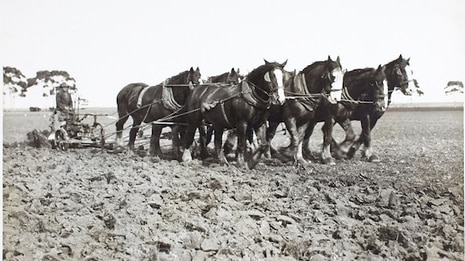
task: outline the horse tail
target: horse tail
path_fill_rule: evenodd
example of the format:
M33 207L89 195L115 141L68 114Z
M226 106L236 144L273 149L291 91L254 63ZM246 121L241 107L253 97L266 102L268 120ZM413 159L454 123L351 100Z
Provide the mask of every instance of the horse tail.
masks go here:
M122 137L122 133L125 122L126 122L131 114L129 111L129 101L132 95L139 91L143 88L148 86L147 84L143 83L131 83L122 88L118 94L116 99L117 105L118 116L118 120L115 125L116 125L117 140L116 143L120 145ZM141 86L142 88L136 88Z

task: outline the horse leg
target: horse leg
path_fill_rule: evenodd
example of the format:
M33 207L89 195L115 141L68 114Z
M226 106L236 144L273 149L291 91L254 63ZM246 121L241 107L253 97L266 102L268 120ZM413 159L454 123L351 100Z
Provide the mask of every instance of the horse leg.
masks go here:
M247 128L246 135L246 141L248 142L247 147L251 151L258 147L258 144L254 142L254 130L251 128ZM263 137L265 138L265 133L262 134L264 135Z
M232 153L237 143L237 136L234 130L228 130L227 133L227 137L224 143L223 148L223 153L227 155Z
M269 145L270 145L266 151L264 152L265 158L271 158L273 154L275 155L277 151L278 150L274 149L271 145L271 142L274 137L276 133L276 130L280 123L281 122L273 121L269 121L269 125L267 129L266 130L266 140Z
M368 116L369 127L368 125L365 132L365 134L362 130L362 134L364 138L365 154L367 161L372 162L380 162L379 158L374 154L372 146L371 137L371 131L374 126L375 125L377 120L371 120L371 117Z
M310 148L310 138L313 133L315 127L317 123L316 121L311 121L308 126L305 132L305 134L302 143L302 151L304 158L309 159L313 158Z
M333 157L331 156L331 152L330 147L332 139L332 132L334 124L334 121L332 117L327 117L324 124L322 128L323 134L324 134L323 141L322 159L324 164L326 164L335 165L335 161Z
M182 138L183 138L185 131L185 127L183 126L178 125L174 125L171 127L172 137L172 149L175 156L175 158L179 158L180 152L180 143ZM158 139L158 147L160 147L159 144L159 138ZM161 134L158 134L158 138L159 136L160 137Z
M123 132L124 125L127 120L128 120L129 116L124 113L122 114L119 112L120 115L127 115L119 118L115 125L116 125L116 138L115 142L116 146L123 146L122 136Z
M361 125L362 131L359 137L355 139L355 140L347 153L347 158L352 159L355 155L356 153L359 149L363 142L364 144L368 143L365 140L367 136L367 132L369 132L370 127L371 123L370 125L369 115L364 115L366 116L362 117L360 121Z
M207 146L210 141L211 137L212 136L208 137L208 131L212 128L208 128L206 133L206 131L205 131L207 127L205 126L201 126L198 128L199 132L199 139L200 153L200 157L201 159L205 159L209 157L208 151L207 150ZM216 130L215 132L215 139L216 137ZM213 133L213 130L211 130L211 133Z
M217 159L229 165L229 163L226 158L224 152L222 148L222 138L224 130L224 129L220 127L218 127L214 128L214 130L215 135L214 138L214 145Z
M354 131L352 127L350 119L347 118L342 121L338 121L337 123L342 127L345 132L345 137L344 141L339 144L334 140L334 137L332 140L332 151L334 151L338 158L344 158L348 155L346 155L350 149L356 138L355 132Z
M246 139L247 123L245 122L240 122L240 123L236 125L237 143L237 162L240 168L246 168L244 157L244 156L246 149Z
M136 138L136 136L140 128L140 124L143 122L141 120L137 120L133 119L133 121L134 121L131 129L130 130L129 137L129 141L128 145L130 150L134 150L134 146Z
M295 165L306 165L309 163L303 158L302 147L302 141L306 130L310 122L306 122L300 126L297 126L297 121L294 117L290 117L285 120L286 127L289 132L290 136L290 144L285 150L281 150L281 154L283 154L286 156L292 155Z
M156 124L152 124L152 131L151 135L149 152L151 156L161 156L162 154L162 152L160 146L160 137L162 130L163 126L162 128L161 126Z
M309 164L309 162L304 159L303 154L303 139L305 135L306 129L307 129L309 124L307 123L299 127L294 133L290 132L291 134L291 148L293 148L294 154L294 163L297 167L298 166L300 165L305 167L305 166Z
M205 145L207 146L211 141L214 131L214 130L213 126L204 126L200 128L206 128L206 132Z
M186 162L192 161L191 147L193 142L194 142L195 130L196 132L197 127L193 126L190 124L189 124L183 138L182 142L181 151L183 152L182 155L181 161Z
M267 130L266 125L265 123L260 126L256 128L255 129L255 133L257 134L258 142L258 148L252 153L252 157L251 158L247 163L247 165L249 169L253 169L256 165L264 152L269 151L269 143L266 136L266 132ZM249 132L253 133L251 130Z

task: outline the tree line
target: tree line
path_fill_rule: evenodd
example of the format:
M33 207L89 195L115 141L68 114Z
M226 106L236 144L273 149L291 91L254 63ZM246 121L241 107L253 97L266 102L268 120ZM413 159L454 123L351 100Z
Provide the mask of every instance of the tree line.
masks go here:
M58 70L46 70L38 71L34 77L28 78L18 69L14 67L8 66L3 66L3 80L4 86L3 95L19 93L19 96L26 97L27 92L29 88L36 87L43 87L43 96L45 97L55 94L55 89L63 83L65 83L70 86L70 90L75 92L77 91L76 82L74 78L66 71Z

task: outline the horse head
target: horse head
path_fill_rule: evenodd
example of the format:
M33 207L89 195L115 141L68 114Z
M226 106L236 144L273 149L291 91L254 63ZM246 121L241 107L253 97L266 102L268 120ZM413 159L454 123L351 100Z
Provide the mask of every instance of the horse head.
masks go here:
M383 66L379 65L377 69L374 72L372 76L372 81L370 84L373 88L374 93L373 94L373 99L375 107L375 111L383 112L387 109L388 105L388 88L385 71L385 66Z
M324 80L324 88L323 92L328 95L329 102L334 104L341 99L343 83L344 72L341 65L339 55L334 62L329 55L324 64L325 71L322 75L322 79Z
M287 59L284 63L270 62L265 60L265 64L258 67L250 72L246 77L246 81L256 86L260 91L255 94L263 100L269 100L271 97L271 102L274 103L280 102L278 103L283 104L285 101L284 88L283 73L283 69L287 62Z
M266 65L271 67L270 71L266 72L264 76L265 81L270 85L270 90L272 90L272 104L284 104L285 100L286 100L285 95L284 89L285 87L285 83L283 74L284 68L287 63L287 60L280 64L275 62L271 63L264 59Z
M237 72L233 67L230 72L228 74L226 80L227 83L236 84L238 84L241 80L241 75L239 73L239 69L237 69Z
M404 59L401 54L398 58L391 62L386 65L386 74L389 86L389 91L391 92L395 90L395 89L399 89L403 94L409 96L413 94L415 90L415 88L419 88L417 82L413 77L413 71L411 70L409 62L411 58ZM414 82L414 86L409 82Z
M185 83L192 84L200 84L201 74L198 66L194 71L193 67L191 67L188 72L187 77L187 82ZM190 88L192 88L191 85Z

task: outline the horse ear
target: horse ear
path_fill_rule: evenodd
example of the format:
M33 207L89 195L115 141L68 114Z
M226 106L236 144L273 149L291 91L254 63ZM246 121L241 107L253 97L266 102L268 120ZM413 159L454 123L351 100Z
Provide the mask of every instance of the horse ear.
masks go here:
M200 72L199 67L197 67L196 70L196 72Z
M331 57L330 56L329 54L328 56L328 61L332 61Z
M384 72L385 68L385 66L383 66L380 64L377 69L376 71L379 72Z
M407 64L408 66L409 64L410 58L409 58L406 60Z
M339 65L341 65L340 61L340 57L338 55L336 61Z
M239 67L236 72L238 75L240 71L239 69Z
M192 68L191 66L189 71L192 73L194 72L193 66Z
M400 54L398 59L401 60L403 59L401 54Z
M265 64L270 64L270 62L268 62L265 58L264 60Z
M288 59L286 59L285 62L282 63L281 66L283 69L287 63Z
M232 68L230 73L233 74L235 74L236 73L234 68Z

